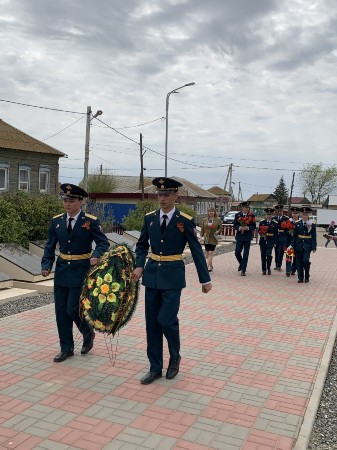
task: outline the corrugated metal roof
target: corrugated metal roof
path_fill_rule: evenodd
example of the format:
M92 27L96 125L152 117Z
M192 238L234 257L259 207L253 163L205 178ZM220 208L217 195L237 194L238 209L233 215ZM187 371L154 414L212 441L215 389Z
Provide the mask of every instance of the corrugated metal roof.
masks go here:
M66 154L34 138L12 126L0 119L0 148L7 149L18 150L27 152L31 152L48 154L57 155L62 158Z
M140 176L114 176L117 185L116 188L115 193L132 193L141 191L140 186ZM171 177L174 179L182 183L183 187L179 188L180 195L185 196L208 198L216 198L217 196L213 194L208 191L201 188L185 179L177 177ZM144 177L144 191L147 193L156 193L156 187L152 183L152 178L148 177Z
M210 188L209 187L208 191L217 196L228 196L230 195L229 192L226 191L218 186L214 186Z
M263 202L267 200L268 199L272 200L274 199L276 200L273 194L254 194L249 198L248 197L247 201L254 202Z

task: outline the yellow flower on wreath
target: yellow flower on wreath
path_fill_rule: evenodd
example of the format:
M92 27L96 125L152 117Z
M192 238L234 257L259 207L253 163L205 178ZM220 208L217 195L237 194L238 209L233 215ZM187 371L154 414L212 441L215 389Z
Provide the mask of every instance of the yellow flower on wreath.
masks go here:
M101 277L97 277L97 278L96 282L97 286L101 286L103 282L103 279Z
M90 277L87 281L87 285L88 289L92 289L95 283L95 279L91 278Z
M82 304L85 310L88 310L92 308L91 305L90 300L87 298L85 298L82 302Z
M115 303L116 301L116 295L114 293L110 293L107 297L107 301L111 303Z
M113 282L112 281L112 275L109 273L107 273L104 277L104 282L109 283Z
M111 287L111 291L113 292L117 292L120 288L120 284L116 282L115 282L113 283L112 283Z
M104 303L105 303L107 299L105 295L101 294L99 294L98 299L99 299L99 303L103 304Z
M99 290L98 288L95 288L93 292L93 296L96 297L98 296L100 291Z
M101 292L102 294L106 294L109 293L110 288L109 288L108 284L104 284L102 285L101 286Z
M94 326L96 329L104 331L105 330L105 326L101 321L97 320L94 321Z
M112 313L111 316L111 320L114 321L116 317L116 313Z

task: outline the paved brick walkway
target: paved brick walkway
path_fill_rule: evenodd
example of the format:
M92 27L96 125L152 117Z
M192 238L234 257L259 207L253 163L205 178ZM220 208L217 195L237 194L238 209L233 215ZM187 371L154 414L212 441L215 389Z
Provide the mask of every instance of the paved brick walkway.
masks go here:
M312 257L312 277L309 284L297 284L296 277L286 278L284 272L273 272L271 276L261 276L258 246L253 245L246 278L240 276L234 254L228 253L215 258L213 276L214 289L209 295L202 294L193 265L187 266L188 289L184 289L180 317L182 340L182 356L181 371L175 380L169 381L164 378L148 386L140 385L139 380L148 368L145 345L143 290L134 318L111 344L115 356L118 341L117 357L113 368L108 355L110 345L102 335L97 336L94 349L88 355L80 356L80 341L75 356L59 364L51 362L58 349L53 305L1 319L0 386L0 449L158 449L291 450L299 436L305 439L310 434L310 420L314 415L334 342L336 311L336 264L337 250L320 248ZM304 417L309 425L301 428Z

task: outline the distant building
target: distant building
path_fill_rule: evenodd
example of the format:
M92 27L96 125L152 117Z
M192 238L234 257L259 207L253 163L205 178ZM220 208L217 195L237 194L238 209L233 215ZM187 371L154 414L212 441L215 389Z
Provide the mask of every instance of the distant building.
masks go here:
M139 176L113 176L116 183L116 188L113 193L89 193L90 200L105 204L105 210L110 210L110 215L114 216L115 222L121 223L123 219L130 211L136 208L137 203L142 200L142 192L140 178ZM206 214L209 207L215 207L217 196L182 178L176 177L171 177L184 184L179 190L179 201L186 204L196 212L196 221L199 222L201 218ZM144 177L144 200L157 200L156 188L152 183L152 177Z
M216 195L216 209L218 212L220 216L222 216L228 211L231 209L231 201L232 199L230 193L221 188L217 186L214 186L210 188L209 187L208 192L209 192L215 195Z
M59 158L67 155L17 129L0 119L0 193L21 190L35 194L57 194L59 190L58 188L59 170Z
M246 200L250 202L250 207L253 212L256 216L261 217L265 215L265 213L264 209L268 207L273 207L277 202L276 197L272 194L254 194L249 198Z
M291 206L296 206L303 207L301 206L310 204L310 202L305 196L303 197L291 197L291 200L289 196L288 201L288 205L289 203L289 199L290 201Z

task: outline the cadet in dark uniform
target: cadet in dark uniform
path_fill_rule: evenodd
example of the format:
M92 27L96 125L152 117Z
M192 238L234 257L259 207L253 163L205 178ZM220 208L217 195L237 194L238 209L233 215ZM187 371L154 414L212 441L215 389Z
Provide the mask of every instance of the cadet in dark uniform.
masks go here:
M286 236L288 231L282 228L282 222L289 220L288 216L284 215L283 212L284 205L279 204L275 206L275 216L273 217L278 223L278 240L277 245L275 248L275 265L274 270L282 271L282 266L284 251L287 247L286 246Z
M278 222L271 217L275 209L272 208L267 208L264 210L266 213L266 218L262 220L259 224L258 232L260 236L260 240L259 241L261 257L262 271L262 275L271 275L272 249L277 245L278 234L277 232L278 228Z
M236 242L235 255L239 263L238 271L241 271L241 275L244 276L246 275L246 270L248 262L250 247L254 232L256 228L256 219L254 214L250 212L249 204L248 200L240 204L243 210L235 215L234 223L234 227L236 231L236 234L235 238ZM243 255L241 254L243 250Z
M206 262L201 245L198 240L195 224L192 217L175 208L175 202L178 197L178 189L182 184L173 179L163 177L154 179L152 183L157 187L160 209L149 213L145 217L140 237L136 245L136 268L133 273L133 280L138 281L142 275L142 283L145 287L145 310L147 341L147 354L150 364L150 370L141 380L141 384L149 384L162 376L163 360L163 334L167 340L170 357L166 378L172 379L179 373L180 355L180 340L178 315L180 303L181 291L186 285L185 274L185 266L181 256L187 243L191 251L198 274L199 280L202 285L202 291L206 293L211 290L212 286ZM150 242L152 252L145 266Z
M295 250L297 263L298 283L309 282L310 272L310 256L311 252L315 252L317 248L317 240L316 225L309 218L309 214L313 210L309 207L301 207L302 219L296 222L291 245Z
M73 321L83 336L82 354L88 353L92 348L95 335L93 330L84 319L80 320L79 311L79 299L84 279L90 266L97 264L99 258L109 247L109 243L96 217L85 213L81 209L84 197L88 197L88 193L79 187L72 184L62 184L63 198L64 207L66 212L56 216L52 219L48 234L48 239L42 260L42 276L48 276L51 271L55 258L55 249L58 242L60 253L56 263L54 282L54 294L56 318L60 342L60 353L54 357L54 362L61 362L74 355ZM97 245L92 253L92 246L93 240Z

